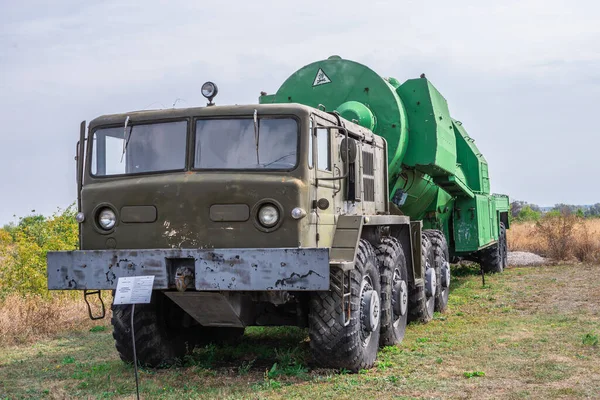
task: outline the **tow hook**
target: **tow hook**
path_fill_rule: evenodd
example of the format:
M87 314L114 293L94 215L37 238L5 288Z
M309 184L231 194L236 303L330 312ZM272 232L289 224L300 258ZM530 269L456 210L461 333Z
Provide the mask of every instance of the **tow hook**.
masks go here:
M190 268L186 267L179 267L176 271L175 278L175 282L176 288L179 292L183 292L189 287L195 288L194 279L194 273Z

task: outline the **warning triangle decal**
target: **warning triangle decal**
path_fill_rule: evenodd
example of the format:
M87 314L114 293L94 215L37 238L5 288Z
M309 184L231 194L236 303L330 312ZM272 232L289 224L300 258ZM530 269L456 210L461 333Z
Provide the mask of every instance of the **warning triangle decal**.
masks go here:
M313 87L329 83L331 83L331 81L329 78L321 68L319 68L313 83Z

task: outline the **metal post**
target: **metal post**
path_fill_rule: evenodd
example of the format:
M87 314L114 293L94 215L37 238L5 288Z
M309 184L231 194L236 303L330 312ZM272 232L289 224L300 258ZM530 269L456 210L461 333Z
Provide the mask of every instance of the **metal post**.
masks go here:
M484 271L483 266L480 266L480 270L482 279L482 285L484 288L485 284L485 275Z
M131 324L132 344L133 348L134 368L135 372L136 390L137 400L140 400L139 391L138 370L137 361L136 348L135 344L134 321L135 304L131 304Z

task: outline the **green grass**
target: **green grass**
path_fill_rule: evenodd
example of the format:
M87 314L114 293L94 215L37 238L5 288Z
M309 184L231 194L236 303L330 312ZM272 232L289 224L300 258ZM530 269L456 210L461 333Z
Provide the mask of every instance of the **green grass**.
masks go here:
M196 350L182 360L180 366L161 370L140 369L140 387L143 398L188 399L292 399L299 398L328 399L361 398L394 399L427 398L499 398L512 399L535 398L595 398L600 391L600 350L598 344L600 328L600 294L596 286L600 279L600 267L576 265L510 269L500 275L486 276L486 286L482 287L478 271L467 267L458 268L453 280L449 308L445 314L436 314L432 323L409 325L404 341L400 345L381 348L375 368L352 375L346 371L319 368L311 357L306 330L291 328L249 328L240 343L235 346L209 346ZM0 347L0 398L115 398L130 398L136 392L132 366L120 362L109 330L92 328L89 332L74 332L27 346Z

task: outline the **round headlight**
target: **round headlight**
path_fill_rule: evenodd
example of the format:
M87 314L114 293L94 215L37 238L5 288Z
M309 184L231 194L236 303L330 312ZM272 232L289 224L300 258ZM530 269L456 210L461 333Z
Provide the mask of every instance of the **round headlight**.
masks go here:
M111 229L115 226L116 222L116 216L114 212L110 209L106 208L101 211L98 216L98 222L101 227L106 230L110 230Z
M202 85L201 90L202 95L210 101L213 97L215 97L218 91L217 87L214 83L210 82L207 82Z
M275 206L271 205L265 205L259 210L258 217L260 223L264 226L268 228L275 226L279 220L279 211Z

